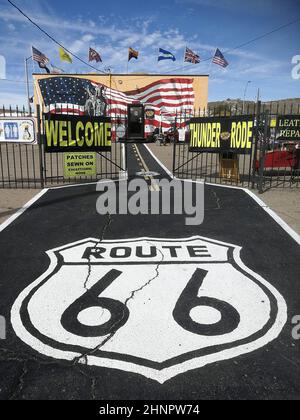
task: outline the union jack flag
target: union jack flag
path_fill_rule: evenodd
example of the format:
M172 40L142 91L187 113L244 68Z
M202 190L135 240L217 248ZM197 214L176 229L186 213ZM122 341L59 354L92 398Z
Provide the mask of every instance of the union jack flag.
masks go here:
M92 48L90 48L89 51L89 62L96 61L97 63L102 62L101 56L100 55L97 51Z

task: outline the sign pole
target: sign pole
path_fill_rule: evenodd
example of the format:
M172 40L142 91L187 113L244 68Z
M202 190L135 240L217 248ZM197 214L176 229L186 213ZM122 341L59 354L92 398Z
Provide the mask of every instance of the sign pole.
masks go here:
M259 99L259 92L258 94L258 98L256 112L256 123L255 140L253 157L252 168L252 189L254 189L255 185L256 170L257 156L258 149L259 135L260 122L261 114L261 102Z
M242 108L242 112L243 116L245 112L245 107L246 95L248 86L251 82L252 81L247 81L244 91L243 102Z
M31 117L31 108L30 101L29 84L28 67L28 60L29 60L33 57L31 56L27 58L25 58L25 69L26 85L26 89L28 105L28 112Z
M40 175L41 187L43 190L44 186L44 176L43 157L43 151L42 147L43 147L42 143L41 124L41 113L40 109L41 109L39 104L38 103L36 107L37 117L37 137L39 149L40 170Z
M262 194L263 192L264 173L265 157L267 141L268 136L269 120L269 115L268 111L266 111L264 116L265 120L264 125L264 130L263 139L261 147L259 163L259 187L258 185L259 194Z

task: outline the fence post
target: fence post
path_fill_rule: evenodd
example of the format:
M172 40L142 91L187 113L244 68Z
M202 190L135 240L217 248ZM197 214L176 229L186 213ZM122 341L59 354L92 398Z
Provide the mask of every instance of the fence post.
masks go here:
M41 128L41 113L40 106L41 105L37 104L37 136L39 151L40 171L40 176L41 188L43 189L45 184L44 180L44 176L43 157L43 150Z
M259 100L257 101L256 120L256 124L255 139L254 150L252 166L252 184L251 186L253 190L255 187L256 170L257 154L258 148L259 134L259 130L261 118L261 101Z
M124 171L128 173L128 148L127 141L126 139L124 146L124 159L125 157L124 166Z
M266 145L268 137L269 121L269 112L267 109L264 116L265 120L264 125L264 133L260 151L259 168L259 182L258 186L259 194L263 194L263 189L264 171L265 157Z
M173 166L172 171L174 178L176 175L175 176L176 161L175 163L176 157L176 138L174 137L176 137L174 134L173 149Z

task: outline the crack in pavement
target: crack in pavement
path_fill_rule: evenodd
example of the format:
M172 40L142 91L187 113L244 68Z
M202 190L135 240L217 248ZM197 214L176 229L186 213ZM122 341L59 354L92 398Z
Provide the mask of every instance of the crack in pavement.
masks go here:
M17 362L22 364L22 372L18 379L18 384L17 388L13 391L11 395L8 399L13 400L17 398L21 394L24 387L26 374L28 373L28 363L31 362L37 363L39 365L63 365L67 367L74 367L73 361L63 361L65 362L57 361L49 362L47 361L39 360L34 357L26 357L26 359L22 358L14 352L8 349L0 348L0 362ZM106 222L102 230L99 241L95 244L95 248L102 242L105 234L112 222L112 218L110 214L109 214ZM89 256L89 264L87 277L84 286L88 294L89 290L87 284L90 278L91 274L91 261ZM96 383L96 378L92 378L88 377L92 379L91 390L91 395L93 399L95 399L95 395L94 391ZM82 374L84 372L79 372Z
M91 394L92 400L96 400L96 383L97 379L94 377L92 377L91 384Z
M100 239L98 241L95 245L93 249L96 249L101 242L103 241L105 233L110 226L113 221L111 214L108 214L108 217L106 222L103 227L102 231L100 235ZM88 273L85 281L83 286L86 291L86 293L91 294L90 290L87 286L91 276L92 267L91 262L91 253L88 258ZM104 311L102 308L102 314L103 316Z
M159 274L159 268L162 263L164 260L164 256L162 252L158 249L159 253L161 254L162 258L157 265L155 269L156 273L157 274L142 286L138 289L137 289L132 292L130 297L124 303L127 308L127 306L128 302L133 299L134 299L135 294L141 291L149 285L156 279L158 278ZM151 245L152 245L151 242L147 242Z
M25 355L29 357L23 358L13 351L8 349L0 348L0 362L7 362L22 363L22 370L20 375L16 378L18 381L18 385L11 391L11 395L6 398L8 400L15 400L19 398L23 390L25 383L25 377L29 371L28 364L33 362L39 366L62 366L66 368L74 370L74 365L72 362L65 360L40 360L34 357L35 356ZM96 391L97 377L88 374L79 368L75 368L78 373L91 381L90 394L92 400L96 400Z
M28 372L28 366L27 366L29 362L28 360L23 361L22 372L18 379L19 382L17 387L16 389L9 398L9 400L14 400L19 395L21 395L25 382L24 378Z
M25 379L28 372L28 364L31 362L36 363L39 365L63 365L66 367L76 369L82 375L89 378L91 381L90 393L91 399L96 400L96 393L97 377L83 372L78 365L87 365L87 358L103 347L106 343L112 339L118 330L120 324L123 320L125 315L125 309L123 312L121 319L116 322L111 328L109 335L99 344L93 349L75 358L71 361L58 361L58 360L51 362L38 359L34 357L26 357L25 359L21 357L14 352L8 349L0 349L0 361L11 362L17 362L22 363L22 371L18 379L18 385L9 398L11 400L18 398L21 394L25 384ZM151 284L159 275L159 269L160 265L164 260L164 254L159 250L162 258L157 264L155 268L155 275L139 288L131 292L131 294L123 304L127 308L130 301L134 299L137 294ZM95 244L94 248L98 247L104 239L105 234L113 221L111 215L109 214L105 224L104 224L99 241ZM88 294L90 290L88 287L88 283L91 277L92 269L91 256L90 254L88 262L88 271L86 279L84 283L84 288ZM153 243L147 242L151 245Z
M215 191L212 191L212 193L215 199L216 199L216 203L217 207L216 206L215 210L221 210L221 199L220 199Z
M92 355L99 350L109 341L114 337L118 330L120 325L124 319L125 313L124 308L123 310L122 317L112 325L111 329L107 337L100 343L96 347L85 353L73 359L73 364L88 365L88 356ZM155 268L156 274L143 285L139 288L131 292L131 294L124 303L124 307L128 308L128 303L133 300L136 294L151 284L154 280L158 278L159 274L159 268L161 264L162 264L164 260L164 256L159 249L160 255L161 253L162 258L157 264Z
M30 362L36 363L40 365L52 365L63 364L67 366L70 366L70 362L69 364L68 361L64 361L56 360L57 361L40 360L38 359L33 356L25 355L29 357L23 358L21 357L14 352L14 351L7 349L0 348L0 358L0 362L17 362L21 363ZM2 352L3 354L2 356L1 354Z
M11 362L18 363L22 364L22 371L20 375L18 375L18 384L15 390L11 390L11 395L6 400L13 400L17 399L22 392L25 384L25 377L29 371L28 366L29 363L34 363L40 366L62 366L68 368L72 368L73 366L69 361L55 360L56 361L46 360L41 360L38 358L31 355L24 355L27 357L21 357L13 351L9 349L0 348L0 363L7 363ZM83 374L82 372L79 373Z
M100 245L104 238L104 236L107 230L110 226L113 220L112 216L109 214L106 222L103 227L100 237L100 238L93 248L95 250ZM85 290L88 292L91 290L87 288L87 283L89 282L91 274L92 267L91 262L91 253L88 258L88 272L87 277L85 281L84 286Z

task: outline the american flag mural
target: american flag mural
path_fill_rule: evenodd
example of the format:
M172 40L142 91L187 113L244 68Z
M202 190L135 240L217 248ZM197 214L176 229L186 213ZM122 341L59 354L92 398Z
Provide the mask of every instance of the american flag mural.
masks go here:
M105 115L110 117L114 120L125 120L127 115L127 106L130 104L144 104L146 113L145 126L145 132L148 136L155 128L160 127L164 130L170 129L174 123L176 115L180 115L184 114L188 117L193 114L195 98L193 86L193 79L184 77L169 78L165 78L134 90L125 92L100 84L88 79L75 77L63 76L59 77L51 77L39 80L40 89L46 112L98 116ZM146 118L151 113L153 118ZM148 110L154 111L148 114Z

